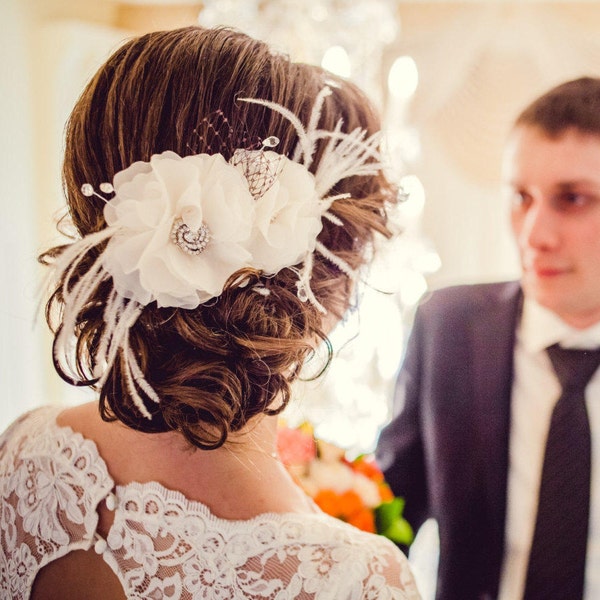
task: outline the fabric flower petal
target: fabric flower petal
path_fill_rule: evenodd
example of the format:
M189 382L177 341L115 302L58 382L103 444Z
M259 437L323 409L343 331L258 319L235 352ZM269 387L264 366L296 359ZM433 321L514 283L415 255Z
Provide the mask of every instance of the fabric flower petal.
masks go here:
M249 247L253 257L253 264L268 274L276 273L286 266L291 266L301 261L307 253L314 250L317 237L322 228L322 213L324 209L316 191L314 177L301 165L282 156L279 174L271 187L257 200L255 225Z
M148 163L136 163L114 177L115 196L107 204L104 211L107 224L115 230L104 253L103 266L113 278L115 287L120 294L144 305L154 300L161 306L192 308L220 294L227 279L238 270L249 265L252 256L244 244L250 236L254 220L255 204L242 175L220 155L203 154L182 158L170 151L152 157ZM182 222L189 227L191 237L202 226L207 226L209 237L206 247L192 254L173 240L173 227Z

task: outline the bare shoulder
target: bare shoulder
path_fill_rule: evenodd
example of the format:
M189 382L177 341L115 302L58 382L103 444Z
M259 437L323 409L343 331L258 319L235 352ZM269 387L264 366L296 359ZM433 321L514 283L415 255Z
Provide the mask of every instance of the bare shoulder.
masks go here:
M191 452L183 439L176 432L148 433L137 431L118 421L107 422L102 419L97 402L91 402L66 409L57 416L57 425L69 427L96 445L98 452L115 484L126 485L132 482L142 483L157 482L170 489L182 491L186 496L189 491L186 486L195 481L190 475L189 470L198 473L192 468L196 465L191 458L198 455Z
M123 428L122 424L105 422L101 417L98 402L89 402L67 408L57 415L56 422L59 427L68 427L75 432L80 434L87 440L94 442L101 457L107 465L108 469L112 476L111 454L115 452L118 456L126 444L118 430Z
M53 561L41 569L37 576L32 589L31 600L80 600L84 598L88 600L126 600L125 594L117 577L101 557L92 550L88 551L79 550L71 552L65 556Z
M57 425L69 427L96 445L99 454L114 481L118 486L133 481L140 481L138 470L144 466L144 460L131 461L132 455L137 457L144 456L144 452L137 452L143 446L145 439L141 434L130 429L120 422L106 422L101 417L98 404L94 401L69 408L61 412L57 418Z
M67 426L78 432L84 434L98 427L102 420L100 416L99 408L97 402L89 402L82 404L67 408L60 413L57 418L58 425L63 426Z

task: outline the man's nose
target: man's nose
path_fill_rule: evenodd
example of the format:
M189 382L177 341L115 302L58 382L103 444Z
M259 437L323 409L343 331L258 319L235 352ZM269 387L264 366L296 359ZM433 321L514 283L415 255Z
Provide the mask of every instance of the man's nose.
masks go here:
M548 200L542 198L534 201L532 205L524 217L523 223L519 237L519 241L522 246L537 249L550 249L556 246L558 240L558 236L560 221L560 216L553 208Z

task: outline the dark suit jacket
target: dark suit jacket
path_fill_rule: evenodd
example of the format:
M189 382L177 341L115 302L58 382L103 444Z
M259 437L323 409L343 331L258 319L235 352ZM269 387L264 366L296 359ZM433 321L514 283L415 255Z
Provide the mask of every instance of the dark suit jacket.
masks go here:
M396 388L395 417L381 433L377 451L377 458L395 494L406 498L405 516L416 530L429 516L437 519L440 535L440 554L437 595L438 600L496 599L503 555L507 484L510 396L511 392L515 333L521 305L521 292L517 282L452 287L435 292L422 302L417 311Z

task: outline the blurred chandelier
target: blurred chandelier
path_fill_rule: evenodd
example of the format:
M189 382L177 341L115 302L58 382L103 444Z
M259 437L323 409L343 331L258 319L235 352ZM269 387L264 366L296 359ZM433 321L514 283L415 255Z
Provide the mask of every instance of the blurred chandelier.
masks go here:
M227 25L235 27L267 42L277 49L289 54L293 60L318 64L339 75L350 78L366 90L375 102L382 106L383 99L382 64L386 47L396 39L400 27L394 0L249 0L206 0L198 20L206 26Z

